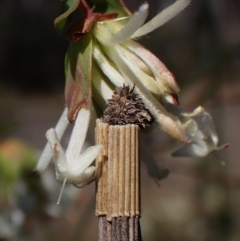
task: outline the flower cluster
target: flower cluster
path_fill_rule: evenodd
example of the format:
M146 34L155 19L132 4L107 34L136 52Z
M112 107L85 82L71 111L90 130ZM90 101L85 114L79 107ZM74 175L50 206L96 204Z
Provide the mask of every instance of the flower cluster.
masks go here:
M113 11L104 14L93 12L85 0L77 1L69 1L69 10L55 20L56 27L62 29L68 17L80 8L84 16L83 20L71 26L67 33L71 41L66 57L65 65L66 79L65 97L67 106L55 128L48 131L46 135L49 143L45 148L36 167L37 171L42 171L47 167L53 155L55 162L57 180L69 182L77 186L85 186L96 168L90 165L103 148L99 145L91 147L82 154L82 148L88 128L91 114L92 102L92 97L97 107L104 108L107 100L111 98L114 88L126 85L135 86L135 91L141 98L143 102L163 131L172 137L189 145L174 153L174 155L190 154L197 156L200 151L204 155L217 148L216 135L209 134L211 137L216 136L212 143L205 141L206 135L199 129L197 124L191 119L191 115L184 114L179 109L172 111L166 107L177 106L179 88L172 74L158 58L134 40L153 31L171 19L188 6L191 0L178 0L170 6L162 11L151 20L144 24L148 14L148 4L144 3L139 10L130 16L128 11L121 1L115 0L107 1ZM69 122L75 122L74 128L65 154L59 142ZM112 2L117 2L118 9L113 7ZM197 148L205 143L205 150ZM197 131L189 135L194 127Z

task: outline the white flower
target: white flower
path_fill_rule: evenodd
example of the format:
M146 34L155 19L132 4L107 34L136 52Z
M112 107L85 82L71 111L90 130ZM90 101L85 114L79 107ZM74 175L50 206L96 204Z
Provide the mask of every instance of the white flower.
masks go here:
M164 10L151 20L143 25L147 17L148 11L148 3L143 4L138 11L133 14L130 19L126 18L119 18L107 21L96 22L91 32L92 36L93 70L92 80L93 86L104 99L109 97L109 93L112 93L110 85L119 86L126 84L131 86L136 85L136 92L140 95L142 99L164 131L172 137L184 142L188 141L185 131L182 126L177 117L166 111L162 104L170 103L177 104L177 97L179 88L172 74L159 59L146 49L132 39L143 36L159 27L175 16L185 8L189 4L190 0L179 0Z
M94 160L102 150L102 145L98 145L90 147L83 153L81 153L87 132L89 124L91 111L88 104L87 108L81 108L76 118L75 124L70 139L69 144L65 154L59 140L63 134L68 122L67 117L67 113L66 108L64 111L55 129L53 128L49 129L46 133L47 141L48 139L49 144L47 144L38 162L36 169L38 171L42 171L46 168L50 161L52 156L53 156L55 164L56 173L56 177L59 181L63 181L63 186L59 198L58 203L59 203L65 183L68 182L73 184L79 187L85 186L95 170L95 166L90 166Z
M184 146L172 153L172 156L177 157L202 157L206 156L211 152L227 148L229 144L225 144L221 146L218 146L219 139L214 125L212 119L211 115L207 112L201 107L197 107L193 112L189 114L185 113L180 113L181 117L180 118L184 125L189 137L192 142ZM198 116L202 119L200 125L191 117L196 117L194 116Z
M101 146L95 146L88 149L85 153L81 154L82 149L85 139L90 119L91 83L93 87L93 98L97 100L97 104L103 107L112 94L114 87L122 86L124 83L132 86L136 84L136 90L141 97L164 131L173 137L187 143L187 137L185 131L177 118L166 110L162 104L169 103L177 104L177 96L179 88L175 81L173 76L161 61L150 52L132 39L146 34L161 26L180 12L189 4L190 0L178 0L147 23L144 24L148 14L148 3L143 4L138 11L133 14L130 18L117 18L113 20L96 22L91 31L87 33L86 38L80 40L76 43L71 44L66 57L66 85L65 94L67 106L55 128L48 131L46 135L49 143L45 147L35 169L41 172L47 167L53 155L54 158L57 178L65 183L66 181L78 186L84 186L95 169L91 164L101 150ZM65 154L59 141L62 137L69 122L76 122ZM64 20L71 12L75 11L78 5L74 5L74 7L59 17L55 22Z
M218 137L212 123L210 115L201 108L197 108L193 113L189 114L184 113L175 106L171 111L171 106L177 105L179 88L172 74L158 58L134 40L153 31L167 22L188 6L191 0L177 0L176 2L161 12L148 22L144 24L148 14L148 3L143 4L131 17L125 17L108 20L98 20L88 7L84 6L88 12L84 24L84 32L72 30L70 32L82 37L71 43L66 56L66 80L65 97L67 106L55 128L48 130L46 134L49 144L46 145L35 170L43 171L48 165L53 155L54 158L57 179L63 182L60 198L66 181L80 187L85 186L95 170L95 166L90 166L102 149L102 145L97 145L89 148L82 154L82 149L90 121L91 97L95 100L96 105L104 108L108 99L110 99L114 88L126 84L131 86L136 85L135 89L163 130L172 137L189 144L174 152L172 156L204 156L213 151L227 146L218 147ZM69 122L76 122L65 154L60 142L61 138ZM80 1L54 21L61 25L71 13L76 10L81 1ZM202 114L204 127L200 128L196 121L192 117Z

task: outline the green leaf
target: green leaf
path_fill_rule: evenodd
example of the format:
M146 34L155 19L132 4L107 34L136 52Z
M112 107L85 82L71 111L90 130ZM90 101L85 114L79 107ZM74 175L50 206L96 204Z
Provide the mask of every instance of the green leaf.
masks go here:
M78 0L66 0L65 3L65 12L55 19L54 22L55 27L60 33L64 27L68 16L76 10L79 5L80 1Z
M68 51L66 55L65 69L66 75L65 98L68 109L68 117L70 122L74 121L78 112L80 108L87 105L91 97L91 83L92 61L92 40L90 34L86 34L78 41L74 43L70 43Z
M123 0L107 0L107 1L109 4L109 9L110 11L108 12L115 12L115 11L119 13L120 16L127 16L131 15L131 13L128 9L123 2Z

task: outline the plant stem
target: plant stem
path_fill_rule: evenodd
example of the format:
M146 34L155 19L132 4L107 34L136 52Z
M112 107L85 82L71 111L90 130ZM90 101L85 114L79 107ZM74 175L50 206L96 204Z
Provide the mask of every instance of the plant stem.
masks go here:
M97 124L95 132L96 143L104 146L103 150L96 160L96 214L99 220L99 241L140 241L141 239L140 225L139 221L140 217L140 177L139 154L139 126L131 124L125 125L110 125L97 120Z

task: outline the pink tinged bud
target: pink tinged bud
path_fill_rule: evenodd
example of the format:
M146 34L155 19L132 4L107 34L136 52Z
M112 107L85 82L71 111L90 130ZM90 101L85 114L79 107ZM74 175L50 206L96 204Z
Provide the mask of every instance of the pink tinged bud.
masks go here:
M171 103L170 104L178 106L179 105L179 101L178 96L177 94L173 94L165 96L164 95L163 100L165 104Z
M122 44L110 45L106 45L114 34L115 27L119 29L119 21L114 21L108 22L99 23L95 26L94 31L94 35L98 40L101 45L101 49L97 44L94 43L93 51L93 55L97 62L100 68L104 73L105 75L109 76L108 72L112 73L111 68L105 69L106 65L105 63L110 61L104 56L108 54L109 49L120 48L125 59L124 60L130 67L137 77L141 80L144 85L157 99L161 99L167 103L178 104L178 100L177 96L179 91L179 88L172 74L171 73L160 60L142 46L134 41L130 40L125 40ZM117 69L117 65L115 59L111 59L110 67L113 66ZM114 79L118 79L118 77L114 77L109 79L114 82ZM120 86L120 84L113 84L116 86ZM115 76L120 74L114 75Z
M179 88L175 81L173 76L170 71L166 68L164 64L151 53L138 44L133 41L129 40L130 36L132 38L141 36L150 32L161 26L167 22L187 7L191 0L178 0L167 8L157 15L151 20L142 26L141 26L146 19L148 11L148 7L147 3L143 4L138 11L134 13L126 24L120 28L120 29L117 33L116 30L119 29L119 23L121 26L121 21L110 22L105 25L109 32L107 33L103 28L99 26L99 29L102 28L102 31L95 31L96 38L99 38L101 43L106 46L108 45L112 46L120 44L120 43L127 48L129 48L136 55L144 61L146 65L150 68L160 91L163 102L170 102L171 104L178 105L178 96ZM100 32L104 32L104 37L100 37ZM149 83L148 84L149 88L148 89L153 92Z
M128 40L125 45L128 49L135 53L148 67L152 72L152 74L156 83L156 84L161 92L161 95L166 98L165 99L166 101L171 103L173 104L177 103L178 105L178 100L177 96L180 90L178 85L177 84L173 75L159 59L153 54L141 45L136 42L132 40Z
M66 56L65 67L66 76L65 97L66 103L69 111L68 114L69 121L71 122L75 121L78 112L81 107L86 107L91 97L91 82L92 60L92 41L90 35L84 35L81 40L75 43L70 43L70 45Z
M172 74L160 60L150 52L144 48L144 47L133 41L126 41L121 45L114 45L113 47L107 46L103 47L104 52L107 53L109 48L121 48L123 52L125 59L124 61L130 66L132 70L136 75L141 80L144 85L157 99L161 99L165 103L170 103L178 106L178 96L179 88ZM113 58L112 63L116 62ZM100 61L101 63L104 61Z

